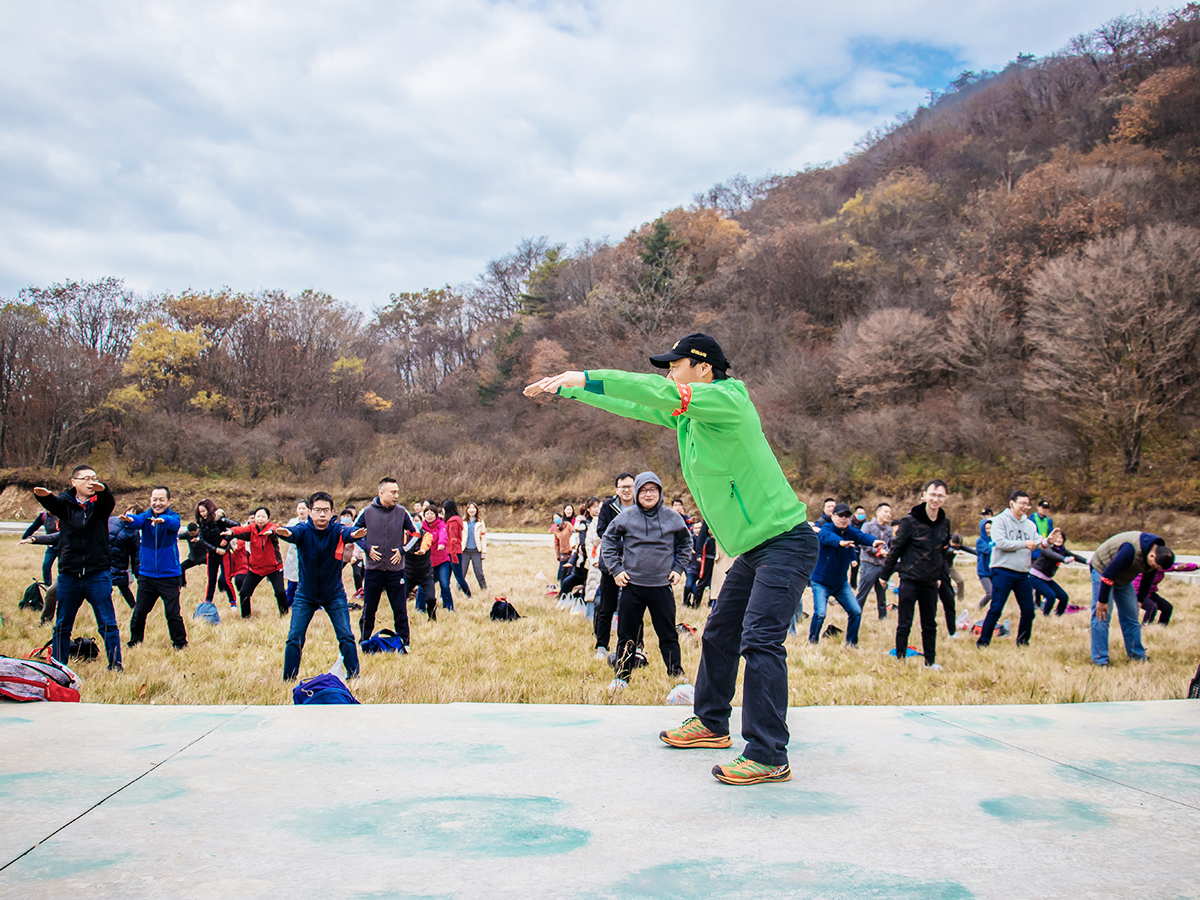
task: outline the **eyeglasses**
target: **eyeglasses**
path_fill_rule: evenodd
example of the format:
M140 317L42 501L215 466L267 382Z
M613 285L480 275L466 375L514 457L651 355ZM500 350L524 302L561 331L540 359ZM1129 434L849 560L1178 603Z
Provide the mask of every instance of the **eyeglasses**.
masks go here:
M327 515L332 514L333 511L332 508L320 507L314 507L309 511L313 514L323 514Z

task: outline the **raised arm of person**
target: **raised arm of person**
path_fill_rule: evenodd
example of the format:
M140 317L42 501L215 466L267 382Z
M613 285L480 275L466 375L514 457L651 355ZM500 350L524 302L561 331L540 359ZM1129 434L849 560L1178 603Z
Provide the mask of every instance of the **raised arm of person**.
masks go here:
M61 495L56 495L48 489L39 485L33 489L35 497L42 507L53 515L61 519L66 514L67 508L66 502L62 499Z
M532 397L542 393L549 393L577 400L586 404L621 416L667 427L674 427L671 417L653 409L607 394L602 384L588 381L588 373L572 371L545 378L524 388L525 396ZM666 381L660 376L650 376L645 377Z
M23 538L18 542L24 544L49 545L55 545L59 542L60 532L53 532L42 535L35 535Z
M41 512L32 522L22 535L22 540L31 538L36 531L42 526L46 519L46 512Z

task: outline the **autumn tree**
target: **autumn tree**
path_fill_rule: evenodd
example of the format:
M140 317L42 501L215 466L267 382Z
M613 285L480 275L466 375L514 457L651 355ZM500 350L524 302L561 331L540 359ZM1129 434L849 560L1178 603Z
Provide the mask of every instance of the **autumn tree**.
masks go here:
M1176 410L1193 396L1197 388L1200 341L1200 230L1181 225L1164 225L1140 231L1128 229L1115 236L1093 241L1076 253L1051 261L1032 278L1028 336L1035 352L1028 378L1028 387L1095 440L1118 450L1126 475L1140 470L1145 444L1153 430L1170 422Z
M878 310L859 320L846 322L839 336L838 387L852 392L855 399L863 403L885 402L917 402L925 391L944 376L943 333L938 321L929 316L907 308L892 307Z

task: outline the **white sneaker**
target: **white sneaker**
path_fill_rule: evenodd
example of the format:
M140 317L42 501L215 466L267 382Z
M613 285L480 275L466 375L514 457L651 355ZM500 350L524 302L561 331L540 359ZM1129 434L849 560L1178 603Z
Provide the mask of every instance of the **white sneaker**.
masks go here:
M948 639L960 639L962 635L962 631L956 631L955 633L948 635Z
M943 667L939 664L934 663L925 667L931 671L942 671Z
M622 690L628 686L628 682L623 679L616 678L609 684L607 689L609 693L615 693Z
M599 660L607 660L609 652L606 647L597 647L594 654L594 659Z

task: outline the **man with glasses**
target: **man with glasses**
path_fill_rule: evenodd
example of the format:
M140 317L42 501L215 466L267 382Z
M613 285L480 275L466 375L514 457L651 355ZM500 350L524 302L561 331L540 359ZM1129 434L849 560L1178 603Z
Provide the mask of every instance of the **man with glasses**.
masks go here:
M331 620L339 645L347 677L357 677L359 670L357 646L350 623L348 603L342 582L342 570L346 547L366 535L366 528L356 529L339 521L331 522L334 512L332 497L327 492L316 492L309 499L309 520L292 526L277 526L274 531L277 536L295 545L299 568L299 584L291 610L291 623L285 647L283 680L294 680L298 675L308 627L317 609L324 609Z
M612 574L607 571L601 557L598 563L600 574L600 596L594 611L595 658L607 660L608 656L608 647L611 637L612 620L617 609L620 589L615 582ZM623 471L615 479L616 494L603 503L597 521L597 538L602 540L607 527L622 511L632 508L635 503L635 475Z
M57 609L51 652L54 659L65 664L68 659L72 628L78 611L85 600L91 605L105 645L109 670L123 670L119 632L111 597L112 588L108 534L108 519L115 506L115 498L106 485L98 480L92 467L80 464L72 471L70 488L57 495L41 485L32 489L36 499L48 512L59 519Z

